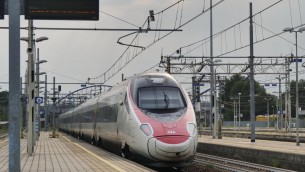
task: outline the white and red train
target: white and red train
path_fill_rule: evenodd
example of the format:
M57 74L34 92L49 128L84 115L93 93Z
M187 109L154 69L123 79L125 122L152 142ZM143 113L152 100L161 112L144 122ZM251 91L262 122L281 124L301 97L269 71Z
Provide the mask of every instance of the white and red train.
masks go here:
M87 101L79 106L59 116L59 128L78 137L89 140L100 145L125 157L139 160L149 166L160 167L183 167L189 165L192 161L196 151L198 138L195 114L191 103L186 92L180 85L171 75L164 73L147 73L134 76L113 87L105 93Z

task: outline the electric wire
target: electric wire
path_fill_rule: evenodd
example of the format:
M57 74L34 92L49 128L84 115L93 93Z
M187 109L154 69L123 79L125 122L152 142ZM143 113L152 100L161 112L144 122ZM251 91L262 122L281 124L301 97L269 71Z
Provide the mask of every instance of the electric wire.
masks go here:
M126 51L126 49L123 54L120 57L107 71L100 75L96 77L91 77L91 79L97 79L102 77L103 75L104 77L104 83L114 76L115 75L127 65L126 63L122 68L120 68L118 69L111 74L108 74L109 71L114 70L114 66L116 66L118 60L120 60L124 55ZM196 19L200 16L206 12L202 12L197 15L184 23L180 26L175 29L179 29L182 27L186 25L192 21ZM163 16L163 12L168 9L172 7L176 4L180 3L182 0L179 1L163 10L157 13L154 14L162 14ZM168 36L169 35L175 31L170 31L170 32L160 37L159 37L158 41ZM220 0L211 7L211 8L215 7L223 2L225 0ZM141 54L144 50L142 50L133 57L131 59L128 63L130 62L136 57ZM146 46L145 49L146 49L150 47L156 43L157 41L153 41L153 42ZM160 26L161 28L162 20L162 16L161 19ZM146 19L145 24L147 21ZM128 45L127 50L129 47ZM134 40L136 38L135 36Z
M182 2L181 11L180 15L181 13L180 18L179 26L181 26L182 19L183 13L184 4L184 0Z
M298 0L298 4L300 17L301 24L303 24L302 14L301 11L300 0Z
M291 0L289 0L289 3L290 15L291 26L293 29L293 22L292 11L291 4Z
M261 26L263 26L262 13L260 13L260 18ZM261 33L262 31L262 38L264 41L264 32L263 27Z
M117 17L103 11L99 11L99 12L109 16L116 19L128 24L138 28L140 27L136 25L123 19Z
M82 82L86 83L84 82L87 82L82 80L69 76L65 75L59 73L44 69L41 69L50 73L51 73L61 76L67 78Z
M212 36L213 38L218 35L225 30L229 30L237 26L239 27L239 31L240 45L242 47L246 47L248 46L243 46L242 44L242 40L241 27L240 25L245 22L250 18L248 17L224 29L223 30L216 33ZM261 13L273 7L283 1L284 0L280 0L276 2L265 8L258 12L254 14L253 15L254 18L256 15L260 15L261 18ZM194 45L201 42L203 40L211 38L209 37L202 39L198 41L185 45L180 47L180 49L186 48L186 47ZM175 54L175 52L171 54L171 55ZM262 23L262 18L261 21Z
M263 26L258 24L259 23L254 23L256 27L257 26L258 26L267 31L275 35L276 33L267 28ZM295 45L295 43L279 35L278 36L278 37L293 45ZM305 50L305 48L304 48L299 45L298 44L298 48L303 49L301 50ZM301 27L305 25L305 24L303 24L299 26L297 27ZM285 33L284 31L283 33Z

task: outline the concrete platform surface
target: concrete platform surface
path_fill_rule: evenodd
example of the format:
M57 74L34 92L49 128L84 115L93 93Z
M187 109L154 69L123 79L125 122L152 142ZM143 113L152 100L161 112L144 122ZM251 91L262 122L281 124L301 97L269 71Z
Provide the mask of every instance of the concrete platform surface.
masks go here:
M222 145L233 146L237 146L243 148L248 148L260 150L264 150L280 152L291 153L305 155L305 144L303 143L299 143L301 144L297 147L295 142L269 141L271 140L260 140L256 139L254 143L250 141L252 140L244 138L224 137L221 139L214 139L210 136L202 135L198 140L199 142L215 144Z
M22 172L31 172L35 171L40 172L84 172L92 172L96 171L101 172L127 172L131 171L138 172L147 172L152 170L128 160L103 150L87 143L85 143L67 135L61 134L60 133L59 138L49 138L49 132L41 132L39 140L36 144L33 156L28 156L27 151L26 143L26 139L21 139L21 157L20 155L21 161L20 167ZM8 140L0 141L0 171L3 172L8 171Z
M221 139L214 139L210 136L202 135L199 139L197 152L203 153L230 158L255 163L281 168L297 171L305 171L305 144L301 142L298 147L295 142L272 141L268 140L260 140L256 139L253 143L250 139L244 138L224 137Z

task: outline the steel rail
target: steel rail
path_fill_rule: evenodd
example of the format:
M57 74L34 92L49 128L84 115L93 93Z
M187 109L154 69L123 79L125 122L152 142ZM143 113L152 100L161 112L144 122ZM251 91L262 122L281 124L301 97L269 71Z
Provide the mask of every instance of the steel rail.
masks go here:
M246 172L251 171L256 171L281 172L292 172L292 170L290 170L279 168L269 166L242 161L226 158L215 156L205 154L197 153L196 154L196 158L194 162L199 163L209 164L214 166L217 168L230 171Z

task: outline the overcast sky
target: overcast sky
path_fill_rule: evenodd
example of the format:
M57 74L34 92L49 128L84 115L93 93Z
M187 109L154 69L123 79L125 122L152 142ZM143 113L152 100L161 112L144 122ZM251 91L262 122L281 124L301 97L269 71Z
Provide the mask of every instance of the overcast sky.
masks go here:
M37 44L40 50L40 58L49 61L41 65L41 71L48 72L48 82L52 82L54 75L57 82L86 82L88 77L95 77L104 73L123 53L127 47L117 44L118 38L131 32L101 31L65 31L35 30L35 37L48 36L49 40ZM34 26L39 27L99 28L118 28L135 29L143 24L149 14L149 10L153 10L157 13L178 1L170 0L106 0L100 2L100 10L99 21L34 21ZM160 61L161 54L170 55L179 48L209 36L209 11L181 28L184 31L173 33L148 48L138 56L114 77L106 83L110 85L120 82L122 72L127 76L144 71ZM255 40L260 40L272 35L267 29L275 33L279 33L286 27L294 27L305 24L305 0L284 0L277 5L255 17L256 26L255 31ZM259 11L278 1L279 0L226 0L214 8L214 34L235 24L249 16L249 2L253 2L254 13ZM163 13L162 20L162 29L173 29L177 23L183 23L187 21L209 7L209 0L186 0L180 4ZM249 22L244 22L239 26L232 29L215 38L214 45L214 56L219 55L224 52L248 44L249 36ZM255 45L255 56L284 56L291 53L295 54L295 38L293 34L286 33L281 35L284 38L276 37ZM8 30L0 30L0 82L8 82ZM26 50L27 44L21 41L21 75L24 79L27 57ZM156 38L155 32L142 33L139 40L139 45L146 46ZM207 44L185 55L202 56L209 56L209 45ZM305 33L299 35L299 55L305 55ZM228 56L249 56L249 47L226 55ZM254 78L263 82L276 82L275 76L260 76ZM81 87L79 85L62 85L63 92L73 91ZM5 20L0 20L0 27L7 27L9 17L5 15ZM190 75L176 76L180 81L190 79ZM27 21L21 15L21 27L27 27ZM304 78L305 69L300 67L299 78ZM8 84L0 84L3 91L8 89ZM21 29L21 36L27 37L27 31ZM133 36L121 40L128 44ZM112 15L128 22L123 22L104 13ZM188 51L194 47L186 47L183 52ZM152 29L159 23L152 23ZM257 25L261 25L266 29L263 29ZM292 65L293 72L295 71L294 65ZM292 80L296 77L293 73ZM189 90L189 85L184 85ZM214 4L220 0L215 0ZM233 36L234 31L237 36ZM167 33L159 33L163 35ZM238 59L234 61L242 61ZM178 16L176 21L177 11ZM182 6L183 10L181 15Z

